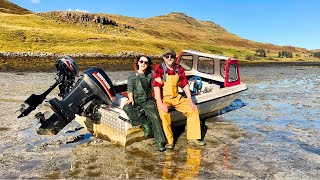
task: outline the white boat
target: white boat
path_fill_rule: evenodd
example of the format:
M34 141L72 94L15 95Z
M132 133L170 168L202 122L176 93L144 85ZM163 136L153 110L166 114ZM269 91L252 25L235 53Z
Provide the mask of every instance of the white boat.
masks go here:
M240 81L240 71L237 59L231 58L224 56L211 54L190 50L184 50L179 53L176 63L179 63L185 70L186 75L189 80L189 85L192 92L192 97L199 110L200 116L202 118L208 115L211 115L225 108L233 102L239 95L243 91L247 90L247 86ZM126 85L126 81L120 82L112 82L116 93L116 95L112 100L112 105L102 105L98 110L98 112L101 116L99 121L93 121L89 118L84 116L76 116L75 120L89 130L94 136L117 143L125 146L139 140L143 139L143 132L141 128L132 126L126 114L122 109L127 100ZM186 118L179 112L171 108L170 112L173 125L180 125L185 123ZM181 89L178 92L183 93Z

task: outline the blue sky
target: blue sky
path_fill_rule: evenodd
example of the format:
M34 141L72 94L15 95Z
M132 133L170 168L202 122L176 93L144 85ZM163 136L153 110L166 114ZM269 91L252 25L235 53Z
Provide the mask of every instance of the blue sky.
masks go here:
M316 49L320 49L320 15L319 10L320 4L320 0L218 0L124 0L32 0L8 0L34 12L44 12L58 10L76 10L85 11L91 13L99 13L116 14L133 17L146 18L167 14L171 12L181 12L186 14L199 20L211 21L223 27L230 32L235 34L243 38L258 42L280 45L289 45L306 48L310 50Z

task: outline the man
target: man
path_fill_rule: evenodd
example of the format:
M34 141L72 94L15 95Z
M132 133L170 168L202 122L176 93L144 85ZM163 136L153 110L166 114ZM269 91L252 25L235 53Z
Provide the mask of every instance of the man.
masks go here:
M154 73L154 79L153 83L154 89L154 93L160 117L162 121L163 127L168 143L166 146L167 149L174 149L174 141L173 134L171 126L171 119L170 114L168 111L168 107L172 106L178 111L182 112L187 118L187 136L188 144L203 146L205 145L205 142L201 141L201 131L199 115L198 109L192 100L187 78L186 77L184 70L182 66L174 63L176 56L175 50L169 49L162 54L164 62L156 66ZM187 98L182 97L178 92L178 86L180 86L184 91L187 97Z

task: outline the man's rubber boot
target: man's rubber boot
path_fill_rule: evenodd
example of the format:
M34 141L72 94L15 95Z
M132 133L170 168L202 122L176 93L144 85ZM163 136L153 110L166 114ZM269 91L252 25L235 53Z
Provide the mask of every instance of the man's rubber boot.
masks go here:
M200 146L204 146L207 144L205 142L197 139L190 139L192 140L188 140L187 143L191 145Z
M170 144L166 144L165 147L167 149L174 149L174 145L175 147L174 143Z
M165 146L160 142L161 143L155 143L158 151L162 152L166 150Z

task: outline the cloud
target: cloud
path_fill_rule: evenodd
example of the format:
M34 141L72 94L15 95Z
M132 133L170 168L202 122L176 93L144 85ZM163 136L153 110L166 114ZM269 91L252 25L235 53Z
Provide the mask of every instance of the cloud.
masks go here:
M87 10L74 9L70 9L70 8L66 11L71 11L80 12L89 13L89 11Z
M40 4L40 0L31 0L31 3L36 4Z

